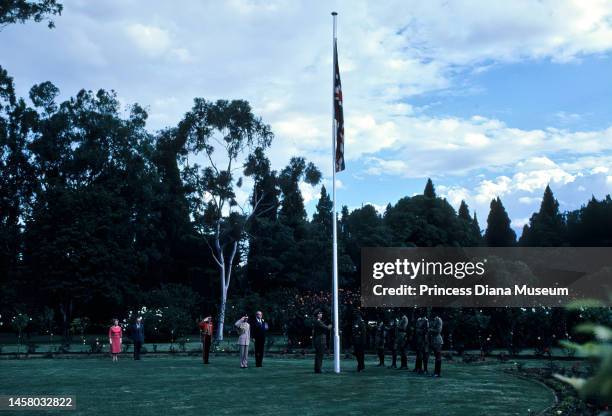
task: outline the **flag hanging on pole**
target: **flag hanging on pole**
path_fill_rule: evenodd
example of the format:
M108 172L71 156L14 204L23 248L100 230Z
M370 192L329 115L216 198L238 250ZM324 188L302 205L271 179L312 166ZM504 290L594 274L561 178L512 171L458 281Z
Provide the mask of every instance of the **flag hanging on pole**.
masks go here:
M344 149L344 129L343 106L342 90L341 85L337 51L337 43L334 38L334 113L334 117L336 124L336 142L335 165L335 171L338 172L345 170Z
M338 280L337 235L336 200L336 173L345 169L344 156L344 130L342 94L337 54L336 25L337 13L332 11L333 21L333 82L332 80L333 92L332 151L332 213L332 262L333 326L334 364L334 369L335 373L340 373L340 352L339 311Z

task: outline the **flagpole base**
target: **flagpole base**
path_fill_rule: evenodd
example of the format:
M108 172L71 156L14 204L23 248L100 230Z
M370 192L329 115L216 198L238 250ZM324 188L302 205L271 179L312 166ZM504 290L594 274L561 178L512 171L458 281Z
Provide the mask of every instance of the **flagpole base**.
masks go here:
M340 365L340 339L339 335L334 335L333 339L334 343L334 371L335 373L339 373L341 372Z

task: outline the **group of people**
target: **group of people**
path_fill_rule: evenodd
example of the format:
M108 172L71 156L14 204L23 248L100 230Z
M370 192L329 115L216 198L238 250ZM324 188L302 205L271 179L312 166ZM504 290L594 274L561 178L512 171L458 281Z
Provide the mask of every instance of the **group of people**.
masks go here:
M242 369L248 368L248 359L249 345L252 338L255 345L255 357L256 367L262 367L263 363L265 343L267 332L269 328L268 325L263 318L263 314L261 311L257 311L254 320L250 321L249 320L248 314L244 314L240 319L236 321L235 326L238 333L238 339L237 343L239 347L240 365Z
M400 312L395 318L377 321L375 332L375 344L379 360L378 367L385 367L385 351L390 349L392 358L390 368L397 368L397 357L399 352L400 360L399 369L408 369L408 352L412 342L417 352L413 371L419 374L428 374L428 366L430 351L434 354L435 367L432 376L441 377L442 326L443 322L438 315L430 319L424 314L417 319L412 327L407 316ZM262 367L267 333L269 328L261 311L257 311L253 320L246 313L235 322L234 326L238 334L237 344L239 348L240 366L243 370L248 368L249 347L252 340L255 345L255 367ZM315 352L314 365L314 373L321 373L324 356L327 349L327 340L332 326L325 323L323 312L318 310L312 323L312 341ZM354 310L351 329L351 339L357 363L357 372L365 370L365 349L367 342L367 327L360 310ZM202 345L202 359L204 364L209 364L210 351L213 340L214 327L212 317L208 316L198 323ZM122 348L123 331L116 318L108 333L112 360L117 361ZM129 329L129 334L134 346L134 360L139 360L142 346L144 342L144 326L139 315Z
M114 362L118 361L118 357L122 350L123 338L123 330L119 323L118 319L113 319L113 324L109 329L108 335L112 360ZM140 360L141 349L144 342L144 325L142 322L142 317L138 316L133 324L129 325L129 331L128 335L132 340L134 348L133 355L134 360Z
M442 319L438 316L434 316L431 320L425 315L418 318L412 328L407 316L400 312L396 317L386 321L382 320L376 323L375 344L379 360L378 367L385 367L385 349L391 350L392 362L389 368L397 368L397 355L400 355L400 369L408 369L408 353L412 340L416 351L415 365L413 371L418 374L428 374L428 366L430 351L434 354L434 368L433 377L441 377L442 349L443 342L442 333ZM351 336L357 363L357 372L365 370L364 353L367 338L366 334L367 330L366 324L360 312L355 310L351 330Z

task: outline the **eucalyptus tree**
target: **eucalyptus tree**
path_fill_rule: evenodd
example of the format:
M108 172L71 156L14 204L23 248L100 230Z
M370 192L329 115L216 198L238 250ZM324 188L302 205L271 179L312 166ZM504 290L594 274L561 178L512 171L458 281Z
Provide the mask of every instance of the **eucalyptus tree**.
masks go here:
M195 227L207 244L211 255L218 269L220 288L220 300L217 338L222 341L228 295L233 270L238 260L237 255L240 242L244 238L246 226L250 219L260 212L259 207L266 197L264 191L251 197L250 209L240 205L235 191L242 186L243 177L235 173L244 167L257 150L261 152L270 146L273 136L269 126L254 115L248 102L243 100L219 100L214 103L201 98L195 98L193 106L176 128L174 133L184 142L187 152L205 160L206 166L202 168L198 164L185 166L183 172L184 181L189 184L189 202ZM256 170L246 169L246 176L252 176Z

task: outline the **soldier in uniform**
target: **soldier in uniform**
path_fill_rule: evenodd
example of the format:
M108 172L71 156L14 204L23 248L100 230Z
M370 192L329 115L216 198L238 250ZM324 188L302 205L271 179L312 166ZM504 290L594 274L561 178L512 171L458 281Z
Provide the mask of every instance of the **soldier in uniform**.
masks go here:
M422 316L417 319L415 327L415 340L416 356L415 367L413 371L419 374L428 373L429 343L428 335L429 325L428 319L424 316Z
M354 314L352 328L352 341L354 349L354 354L357 360L357 372L363 371L365 368L365 362L364 364L365 357L366 331L366 325L361 314L358 310L354 310Z
M319 310L314 313L316 318L313 324L312 338L315 351L314 373L322 373L322 366L323 358L327 345L327 335L331 329L331 325L326 325L323 321L323 312Z
M435 316L429 324L429 345L430 345L435 357L435 367L433 377L440 377L441 369L441 351L443 343L442 332L442 327L443 323L441 318L439 316Z
M383 320L381 320L377 323L375 339L375 344L379 361L378 367L384 367L384 358L385 339L387 335L387 329Z
M388 368L397 368L396 364L397 354L396 346L397 330L397 321L395 318L391 318L388 323L387 330L387 335L386 344L391 348L392 362Z
M400 369L407 369L408 334L409 321L407 317L404 313L402 313L397 322L396 349L395 347L396 351L400 353L401 363Z

